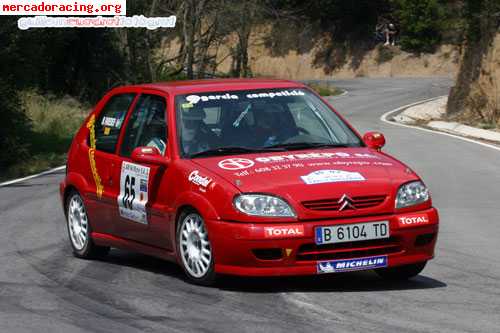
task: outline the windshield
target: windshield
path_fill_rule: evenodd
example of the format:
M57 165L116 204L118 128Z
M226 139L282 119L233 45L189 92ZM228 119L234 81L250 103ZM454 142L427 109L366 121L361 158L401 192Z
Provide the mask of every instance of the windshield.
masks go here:
M330 147L358 147L362 145L361 141L345 123L317 97L306 89L269 89L261 90L213 92L176 96L176 105L178 133L182 156L191 158L215 155L225 155L266 151L289 150Z

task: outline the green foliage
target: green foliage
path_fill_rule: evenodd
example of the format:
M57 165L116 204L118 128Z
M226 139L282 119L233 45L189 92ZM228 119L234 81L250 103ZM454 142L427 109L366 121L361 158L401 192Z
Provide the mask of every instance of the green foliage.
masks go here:
M30 121L26 116L23 109L18 95L10 83L4 79L0 81L0 142L0 173L4 172L7 166L19 159L28 157L30 126Z
M315 91L321 96L330 96L339 95L342 91L336 87L326 82L311 82L307 84L307 85Z
M397 10L401 34L400 37L400 42L402 49L414 52L432 52L439 43L441 39L441 32L445 15L445 5L436 0L394 0Z
M377 47L377 54L375 59L378 64L380 64L391 61L396 55L397 53L396 48L392 46L385 46L381 44L380 43Z
M17 110L13 113L0 113L0 127L2 131L1 142L3 148L0 152L0 158L2 163L0 179L11 178L39 172L63 164L72 138L82 123L89 111L89 107L68 96L57 98L53 96L44 96L32 91L24 91L17 96L15 101L11 100L10 105L0 102L0 107L8 107L2 110ZM26 124L31 124L30 128L26 128ZM9 130L4 137L5 129ZM4 124L9 127L4 128Z

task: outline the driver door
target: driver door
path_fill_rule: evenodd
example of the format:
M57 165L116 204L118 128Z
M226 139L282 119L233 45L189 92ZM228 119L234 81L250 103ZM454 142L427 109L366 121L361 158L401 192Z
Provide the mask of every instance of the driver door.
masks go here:
M168 150L167 133L166 100L164 96L153 94L141 94L127 122L120 147L119 154L122 161L117 167L116 172L119 176L117 204L119 216L114 229L119 237L161 247L168 247L169 243L166 238L168 234L166 219L158 218L161 213L161 199L158 195L160 184L164 183L164 178L170 175L168 168L155 165L139 164L133 161L130 157L134 149L138 147L156 147L165 157Z

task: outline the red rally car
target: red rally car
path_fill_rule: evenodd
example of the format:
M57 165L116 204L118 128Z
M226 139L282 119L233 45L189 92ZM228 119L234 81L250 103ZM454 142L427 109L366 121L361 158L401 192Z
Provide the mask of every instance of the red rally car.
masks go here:
M420 273L428 260L433 258L438 229L438 213L422 180L408 167L381 151L385 141L383 134L370 132L361 137L327 102L301 83L278 80L200 80L127 86L113 89L97 105L75 137L69 152L65 179L59 187L66 217L70 242L76 257L91 258L106 255L111 247L141 252L179 263L191 281L201 284L212 284L218 274L257 276L305 275L375 269L382 278L407 279Z

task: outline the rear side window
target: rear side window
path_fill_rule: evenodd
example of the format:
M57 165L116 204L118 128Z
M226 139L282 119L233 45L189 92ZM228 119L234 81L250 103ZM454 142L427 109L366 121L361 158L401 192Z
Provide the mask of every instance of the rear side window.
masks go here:
M120 154L125 157L130 157L133 150L137 147L156 147L164 155L167 145L167 125L165 117L166 111L166 99L160 96L143 94L145 95L141 95L128 121L121 148Z
M136 94L121 94L111 97L111 98L104 107L100 114L98 119L95 124L96 148L98 150L110 153L114 153L115 151L121 128L128 110Z

